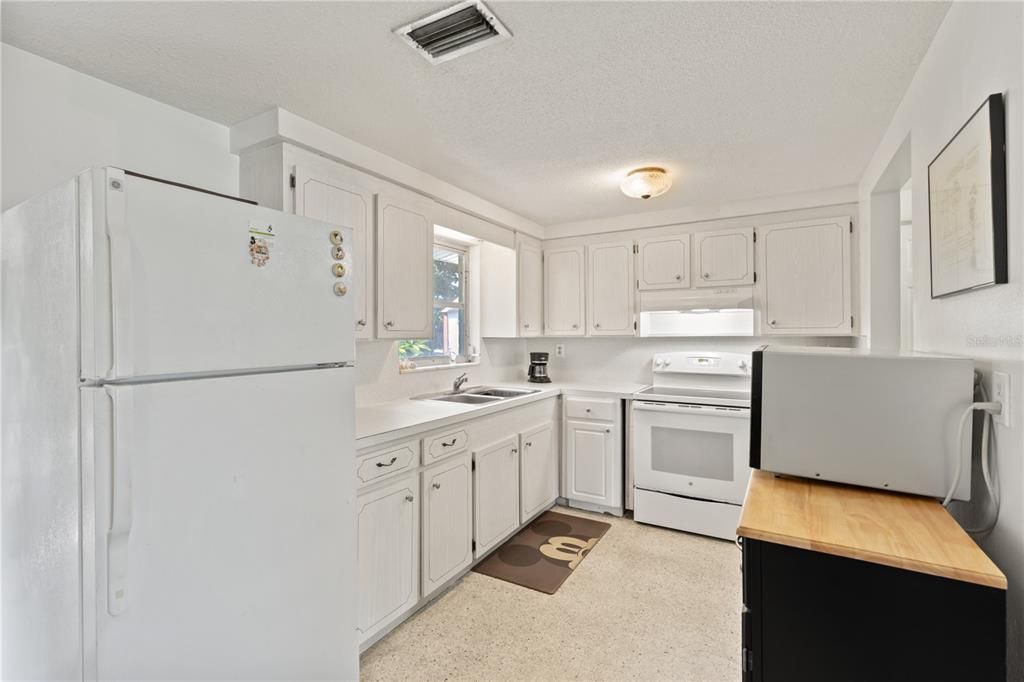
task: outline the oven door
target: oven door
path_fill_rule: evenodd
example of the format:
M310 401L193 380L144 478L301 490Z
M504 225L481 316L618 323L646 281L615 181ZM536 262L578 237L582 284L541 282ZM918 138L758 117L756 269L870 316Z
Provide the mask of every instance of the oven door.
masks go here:
M750 474L748 463L749 439L749 408L723 407L640 401L633 401L633 445L635 486L642 489L717 501L742 503Z

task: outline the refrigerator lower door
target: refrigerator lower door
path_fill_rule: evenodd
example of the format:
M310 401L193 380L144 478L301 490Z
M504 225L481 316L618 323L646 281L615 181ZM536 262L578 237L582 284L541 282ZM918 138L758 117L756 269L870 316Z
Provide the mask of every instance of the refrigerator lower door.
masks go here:
M83 413L93 420L82 429L88 437L82 456L93 475L84 475L86 513L84 558L85 677L109 680L170 679L355 679L359 676L356 619L353 411L352 368L301 371L84 389Z
M107 168L92 173L104 173L101 197L89 233L84 236L82 376L112 379L141 378L209 372L227 373L264 367L300 367L354 360L353 326L351 230Z

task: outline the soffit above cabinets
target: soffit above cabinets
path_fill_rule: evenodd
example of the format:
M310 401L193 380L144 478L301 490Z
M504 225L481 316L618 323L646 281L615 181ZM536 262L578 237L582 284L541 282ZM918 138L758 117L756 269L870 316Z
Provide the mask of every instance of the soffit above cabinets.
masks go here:
M450 3L391 2L307 3L114 3L4 2L2 37L5 42L230 127L276 105L544 225L636 212L637 204L617 189L626 169L663 164L676 180L671 192L643 203L646 210L658 211L845 186L857 182L947 10L946 3L494 2L488 4L516 37L435 66L408 48L392 31Z

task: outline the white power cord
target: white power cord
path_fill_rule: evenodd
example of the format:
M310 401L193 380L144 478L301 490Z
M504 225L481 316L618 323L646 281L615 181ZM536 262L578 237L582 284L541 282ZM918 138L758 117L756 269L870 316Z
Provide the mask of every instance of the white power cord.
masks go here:
M981 527L964 529L968 532L974 534L985 534L991 531L995 526L999 516L1001 502L998 483L998 471L995 457L996 447L993 420L993 415L1000 412L987 411L984 417L981 446L981 461L983 477L989 496L992 501L992 513L990 521ZM988 396L983 384L979 384L979 390L984 401L988 401Z
M992 416L1001 413L1002 403L988 401L988 396L983 384L979 381L979 390L984 402L976 402L967 407L961 416L958 426L956 446L956 468L951 486L942 503L944 507L949 505L956 490L959 485L963 468L963 438L965 426L975 410L984 410L982 438L982 471L984 480L990 496L993 501L994 513L990 522L981 528L966 530L973 533L984 533L990 531L994 526L999 514L1000 503L997 480L992 474L990 446L990 438L994 447L994 438L991 433ZM967 456L971 456L972 449L968 447Z

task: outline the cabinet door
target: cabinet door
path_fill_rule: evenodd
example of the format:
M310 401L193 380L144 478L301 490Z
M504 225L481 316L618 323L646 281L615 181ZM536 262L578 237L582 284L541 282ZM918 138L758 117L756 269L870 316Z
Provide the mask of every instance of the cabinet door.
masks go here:
M359 612L358 625L362 642L366 640L417 603L419 595L419 514L417 475L410 475L389 485L359 496L357 500L359 589Z
M543 300L544 296L543 277L543 261L541 247L528 243L520 243L517 249L518 269L518 313L519 335L525 337L541 335L543 326Z
M408 338L415 339L432 338L432 300L433 232L435 205L425 198L396 188L377 195L377 314L378 336L382 338Z
M588 247L589 259L587 271L587 298L589 334L593 336L608 335L634 335L634 313L635 291L633 268L633 242L610 243Z
M475 535L476 546L475 557L481 557L519 526L519 460L518 437L511 437L475 452L474 501Z
M554 430L551 424L545 424L524 432L520 436L521 445L520 466L520 523L524 523L530 518L558 498L558 454L553 441Z
M621 507L622 499L621 458L616 442L617 430L612 423L566 420L566 499L582 501L609 507Z
M759 285L763 334L843 335L852 333L850 271L850 218L843 217L759 227L758 270L761 274Z
M473 562L472 543L472 483L471 460L468 453L423 471L421 492L423 520L422 547L422 593L425 598Z
M696 287L734 286L754 284L754 229L750 227L739 229L697 233L693 235L695 256Z
M316 169L298 165L294 169L296 182L295 191L295 210L296 214L353 229L353 244L342 244L342 249L352 252L352 271L347 278L351 285L348 295L354 300L355 334L356 338L372 338L373 328L371 319L374 283L372 247L373 195L361 182L356 172L339 166L336 170ZM325 244L324 249L333 247Z
M642 290L690 287L690 234L682 234L674 236L643 239L638 241L638 287Z
M585 263L584 246L545 250L543 276L545 293L544 304L545 334L555 336L581 336L585 334L584 285Z

